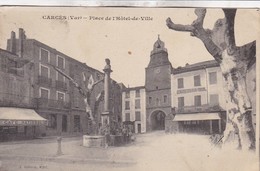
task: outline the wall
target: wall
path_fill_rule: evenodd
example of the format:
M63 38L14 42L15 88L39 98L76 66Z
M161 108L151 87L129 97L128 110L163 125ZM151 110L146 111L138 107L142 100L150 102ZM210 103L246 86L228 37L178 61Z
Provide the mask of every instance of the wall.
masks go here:
M51 65L56 66L57 59L57 55L58 55L64 58L65 62L65 69L63 69L63 72L69 74L69 61L65 58L67 57L49 47L39 42L35 42L37 43L33 43L34 47L30 47L34 49L34 53L35 73L35 81L37 88L35 88L35 97L40 97L39 92L39 88L42 87L49 89L50 89L50 99L57 100L56 95L57 91L59 91L65 93L65 102L69 102L70 100L69 94L67 92L67 88L63 89L61 89L57 88L56 82L57 78L57 71L53 69ZM50 73L51 85L39 85L39 81L38 77L40 74L40 66L43 65L49 68ZM49 51L50 57L50 62L48 63L46 63L40 60L40 52L41 48L45 49L45 50ZM68 88L69 81L68 79L64 79L67 86Z
M163 90L158 90L147 92L146 97L146 106L148 110L148 108L151 109L155 109L159 107L161 108L170 107L171 105L171 93L170 89L161 89ZM167 95L167 102L164 102L164 95ZM149 103L149 97L151 97L152 98L151 103ZM160 100L158 105L156 99Z
M194 96L199 95L201 95L201 104L207 104L207 91L206 86L207 88L206 82L205 71L203 70L197 70L199 71L188 72L172 75L173 80L172 85L172 107L178 107L178 97L184 97L184 106L194 106ZM194 86L194 76L199 75L200 75L201 85L202 86ZM179 78L183 78L183 82L184 86L183 88L178 88L178 80ZM195 88L197 90L196 91L187 93L181 92L178 93L178 91L183 90L183 91L187 90L188 91ZM200 90L197 88L201 88Z
M150 56L150 62L148 66L145 70L146 74L145 76L146 102L146 130L151 132L152 126L151 116L154 111L156 111L160 110L164 112L166 116L171 112L171 76L172 68L171 64L168 59L168 54L166 49L163 49L158 52L154 53ZM167 101L165 104L164 101L164 95L167 95ZM152 98L152 102L150 103L148 98ZM156 51L156 46L154 46L154 50L152 51ZM159 39L157 42L162 43ZM163 46L159 46L164 48L164 43ZM159 102L156 102L158 98Z
M146 79L145 83L145 87L147 91L154 90L156 90L156 87L158 87L158 89L165 89L170 88L170 81L171 65L164 65L160 66L154 67L149 68L151 67L146 68L146 76L145 74Z
M0 49L0 106L3 107L26 108L34 109L35 105L32 96L33 91L32 82L32 78L31 78L34 68L33 63L26 63L22 67L16 68L24 62L16 62L21 61L20 57L9 52L4 50ZM18 132L12 134L8 134L3 132L0 133L0 141L9 141L21 139L33 138L33 129L37 127L36 135L40 135L38 134L39 126L18 126L17 128Z
M206 71L208 78L207 78L209 81L209 73L212 72L217 72L217 84L211 84L213 85L208 84L208 99L210 99L210 94L218 94L219 98L219 105L224 109L226 109L226 103L224 91L223 86L223 79L222 72L220 68L221 67L214 67L210 68L207 68Z
M58 86L57 79L57 71L52 66L56 66L57 60L57 54L65 59L65 68L61 69L64 73L70 76L84 89L88 82L88 78L93 75L95 81L99 80L98 75L102 77L103 73L80 62L64 54L49 46L34 39L27 39L24 30L20 28L18 37L17 39L14 32L11 33L11 38L7 40L7 48L14 56L18 56L22 58L29 59L34 65L34 69L31 73L30 80L32 84L24 87L32 87L32 91L29 92L31 99L35 100L34 107L40 115L47 119L52 115L57 116L57 128L37 128L38 131L45 133L48 135L55 135L60 134L62 127L62 116L67 115L67 131L62 134L74 134L74 116L80 116L80 132L84 133L91 133L88 118L82 96L68 78L64 79L63 86ZM110 99L110 110L113 114L112 118L117 121L121 120L122 104L121 89L115 81L111 80ZM104 89L104 83L100 82L93 90L90 98L92 111L96 110L95 117L97 124L100 123L101 114L105 108L102 100L96 109L94 107L97 95ZM49 69L50 73L47 79L40 78L40 66L43 65ZM40 88L42 87L48 89L50 98L43 101L40 98ZM41 47L49 52L49 62L45 62L40 59L40 53ZM57 101L57 91L65 93L65 102L61 103ZM9 85L5 85L13 91L17 90ZM83 71L86 75L86 80L83 82ZM18 92L20 92L20 88L16 87ZM27 90L22 92L27 93Z
M223 88L222 75L221 71L219 67L210 67L212 68L208 68L194 71L185 72L177 74L172 74L171 78L172 103L172 107L174 107L178 108L178 97L184 97L184 106L194 106L194 96L200 95L201 97L201 105L206 105L210 103L210 95L213 94L218 94L219 98L219 104L224 110L225 108L225 101ZM216 72L217 74L217 83L215 84L209 84L209 73L212 72ZM194 86L194 76L198 76L196 75L200 75L201 86ZM184 82L184 87L182 88L178 88L178 78L183 78Z
M1 106L25 107L33 108L33 105L31 97L31 93L32 89L30 75L32 71L34 65L30 64L18 69L15 69L15 66L12 66L12 64L17 57L3 50L0 50L0 63L1 67L0 74L0 83L1 81L0 88L0 102ZM9 62L14 61L11 63Z
M136 89L134 88L130 88L133 90L126 89L122 94L122 116L123 122L125 121L126 117L126 113L130 113L130 121L135 121L135 131L137 134L138 128L138 124L141 124L141 133L145 133L146 131L146 92L144 88L140 89L140 97L136 97ZM140 111L141 115L141 121L136 121L135 114L136 111ZM135 109L135 101L136 99L140 99L140 109ZM128 110L125 109L125 101L130 101L130 109ZM126 91L130 91L130 98L126 98Z

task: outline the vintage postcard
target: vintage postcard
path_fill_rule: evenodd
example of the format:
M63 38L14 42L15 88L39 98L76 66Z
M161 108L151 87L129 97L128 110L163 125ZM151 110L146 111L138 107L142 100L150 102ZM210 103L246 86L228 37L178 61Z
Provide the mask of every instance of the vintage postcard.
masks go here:
M92 7L51 7L1 6L0 11L0 171L33 171L37 170L50 171L81 171L85 170L98 171L106 170L117 171L171 170L178 171L259 171L259 95L258 85L259 81L259 62L255 57L259 55L260 17L259 9L225 8L198 8Z

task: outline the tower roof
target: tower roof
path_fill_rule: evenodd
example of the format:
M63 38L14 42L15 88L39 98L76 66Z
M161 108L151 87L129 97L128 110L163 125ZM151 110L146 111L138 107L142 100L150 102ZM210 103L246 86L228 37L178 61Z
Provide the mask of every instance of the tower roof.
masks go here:
M162 51L167 52L167 49L165 47L165 43L164 42L160 40L160 35L158 35L158 39L154 44L152 52L151 50L151 55L153 55L154 54Z

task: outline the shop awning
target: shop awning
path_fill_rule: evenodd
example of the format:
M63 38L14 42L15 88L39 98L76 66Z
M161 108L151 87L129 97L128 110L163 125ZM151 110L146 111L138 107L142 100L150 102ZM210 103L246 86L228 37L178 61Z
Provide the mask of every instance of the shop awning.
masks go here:
M34 126L43 125L47 125L47 120L42 117L38 114L32 109L17 108L7 107L0 107L0 126Z
M193 114L176 114L173 120L174 121L193 121L197 120L195 121L204 120L219 120L221 119L218 113L195 113Z

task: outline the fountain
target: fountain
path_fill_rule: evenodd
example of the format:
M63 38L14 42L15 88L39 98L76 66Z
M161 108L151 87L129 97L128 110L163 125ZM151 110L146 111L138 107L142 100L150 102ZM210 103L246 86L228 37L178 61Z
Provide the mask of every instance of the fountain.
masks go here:
M77 82L58 68L54 66L53 66L55 70L56 70L63 75L72 82L79 92L83 97L86 108L86 113L89 114L89 117L94 127L94 129L95 135L83 135L83 146L86 147L107 147L111 145L119 146L125 143L125 140L126 134L124 134L125 130L120 123L112 123L111 118L112 113L109 108L110 104L110 84L111 82L110 75L112 71L111 69L110 60L107 58L106 60L105 58L106 64L103 70L104 72L104 78L95 82L94 83L93 77L89 77L89 82L85 89L81 88ZM104 91L99 92L101 93L100 94L95 102L94 109L94 115L96 114L96 110L95 110L101 100L102 95L100 95L104 92L104 109L102 113L101 114L101 123L100 127L95 121L92 111L90 103L90 100L91 94L95 85L102 81L104 81Z
M111 113L109 109L109 102L110 92L109 94L110 86L110 73L112 72L110 62L109 58L105 59L106 63L106 65L104 69L103 70L105 75L104 78L104 110L101 115L101 127L99 133L99 135L92 136L88 135L84 135L83 138L83 146L88 147L106 147L109 145L108 142L110 138L110 117ZM89 104L85 105L88 106L89 106Z

